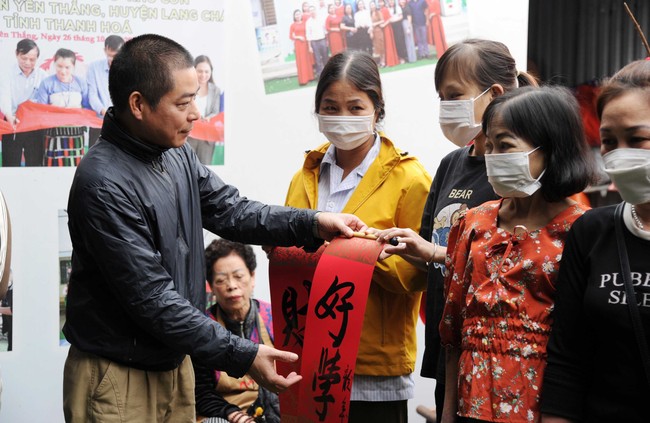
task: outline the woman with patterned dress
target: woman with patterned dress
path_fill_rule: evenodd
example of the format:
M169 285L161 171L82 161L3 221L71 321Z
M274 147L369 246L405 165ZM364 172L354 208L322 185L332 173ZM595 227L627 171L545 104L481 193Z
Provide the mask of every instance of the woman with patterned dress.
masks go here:
M539 398L546 361L546 346L549 338L556 280L566 235L574 221L586 211L585 207L568 198L586 187L592 176L591 156L585 140L576 101L568 91L560 88L522 88L494 99L483 115L483 131L486 135L486 163L488 180L501 199L489 202L470 210L453 226L450 234L446 264L448 271L445 281L445 304L440 329L443 344L447 349L446 391L442 423L456 422L458 416L474 421L505 422L536 422L540 421Z
M445 381L445 359L438 329L444 305L444 264L450 230L464 210L498 198L487 179L485 161L485 149L486 137L482 130L481 123L484 112L492 100L519 87L539 85L532 76L517 70L515 60L505 44L496 41L479 39L468 39L452 45L436 64L434 78L436 91L440 99L440 110L439 123L445 137L459 148L443 158L437 170L426 201L420 232L416 233L412 228L392 228L377 234L383 241L399 236L399 244L395 246L385 244L384 253L401 255L414 265L427 271L428 282L426 296L424 349L420 376L436 379L434 397L436 408L437 421L441 422L444 405ZM405 10L410 10L410 5L406 4Z
M298 81L300 85L304 85L314 79L313 68L311 62L311 55L309 52L309 46L306 37L306 32L305 23L302 19L302 12L299 10L295 10L293 15L294 17L294 21L290 28L290 38L294 43Z

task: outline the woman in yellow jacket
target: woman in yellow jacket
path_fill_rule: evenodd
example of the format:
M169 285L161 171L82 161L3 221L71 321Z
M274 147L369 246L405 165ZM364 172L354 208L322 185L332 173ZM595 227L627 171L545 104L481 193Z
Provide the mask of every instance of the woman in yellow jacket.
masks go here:
M419 231L422 211L432 179L416 158L396 148L390 140L376 130L376 125L385 115L380 77L376 63L370 55L357 51L345 51L332 57L323 70L316 89L315 108L320 130L329 142L307 153L303 168L293 177L285 203L290 206L330 211L354 213L370 227L381 229L393 227L409 227ZM377 262L369 293L362 330L352 389L349 422L407 422L407 399L413 397L414 383L411 374L414 370L416 351L416 329L421 293L426 288L426 275L398 256L391 256Z

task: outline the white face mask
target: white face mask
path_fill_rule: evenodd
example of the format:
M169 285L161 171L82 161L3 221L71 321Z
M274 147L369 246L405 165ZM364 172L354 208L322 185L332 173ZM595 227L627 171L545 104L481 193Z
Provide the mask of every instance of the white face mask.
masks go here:
M602 156L605 167L605 171L613 181L624 201L635 205L650 202L650 150L639 148L618 148Z
M460 100L440 101L440 108L439 123L445 137L459 147L464 147L480 133L482 124L475 121L474 108L474 102L491 89L488 88L476 97L468 100Z
M541 147L538 147L528 152L522 152L495 154L486 154L485 157L488 180L496 193L500 196L506 198L520 198L529 196L536 192L541 186L540 180L545 171L544 170L536 180L531 176L529 160L528 156Z
M361 145L370 138L374 131L373 123L374 125L375 113L365 116L333 116L317 114L320 132L337 148L343 150L351 150Z

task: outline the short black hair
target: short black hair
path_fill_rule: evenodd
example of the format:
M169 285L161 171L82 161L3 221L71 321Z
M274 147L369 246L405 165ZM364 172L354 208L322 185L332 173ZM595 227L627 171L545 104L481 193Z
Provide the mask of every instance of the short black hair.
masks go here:
M208 282L211 284L213 282L214 274L213 266L216 261L233 253L241 257L250 273L252 274L256 268L256 256L251 246L244 244L223 239L219 239L212 241L205 250L206 277Z
M59 48L55 53L54 57L54 61L55 61L59 58L67 59L71 59L73 64L76 64L76 55L74 51L67 49L63 48Z
M40 56L40 50L36 43L33 40L29 39L21 39L17 44L16 50L16 54L26 54L32 50L32 49L36 48L37 52L37 56Z
M367 94L374 106L377 114L377 120L380 121L385 117L385 107L381 81L379 71L376 62L368 53L355 50L346 50L331 57L321 73L316 90L315 99L315 110L318 114L323 95L330 85L338 81L345 80L349 82L359 90Z
M496 119L500 119L502 124L516 135L524 139L536 147L544 154L546 169L540 180L542 196L549 202L558 201L584 190L594 177L594 167L593 156L588 147L577 100L567 89L560 87L526 87L511 91L494 99L488 106L483 116L482 128L484 133L488 135L491 123Z
M110 35L105 39L104 43L104 47L108 49L113 51L117 51L123 46L125 42L123 38L117 35Z
M149 105L155 109L163 96L172 90L175 82L172 75L173 71L193 68L193 59L191 54L177 42L162 36L154 34L145 34L127 41L115 56L109 71L109 91L116 113L121 113L128 110L129 96L136 91L140 92Z

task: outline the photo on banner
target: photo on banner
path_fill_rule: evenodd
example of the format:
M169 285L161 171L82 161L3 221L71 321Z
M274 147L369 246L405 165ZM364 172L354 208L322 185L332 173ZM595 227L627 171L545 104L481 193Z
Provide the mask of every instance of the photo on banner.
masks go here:
M74 2L20 1L0 1L0 19L3 23L0 32L0 77L0 107L1 163L3 167L76 166L100 135L103 116L112 104L108 91L108 72L112 59L125 41L144 33L154 33L171 38L187 48L194 57L200 86L196 101L202 117L196 122L188 140L201 162L207 165L224 165L224 159L225 28L224 17L225 0L151 0L140 5L128 0L78 0Z
M366 51L373 56L380 68L381 73L392 72L435 63L449 45L466 38L469 34L466 0L254 0L250 0L266 95L316 85L319 75L328 59L340 51L350 49Z

